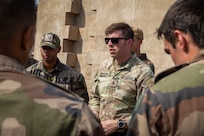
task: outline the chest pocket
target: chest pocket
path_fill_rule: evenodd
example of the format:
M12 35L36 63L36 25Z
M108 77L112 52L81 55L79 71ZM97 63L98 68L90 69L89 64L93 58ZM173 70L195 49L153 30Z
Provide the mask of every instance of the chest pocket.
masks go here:
M62 87L68 90L71 90L70 82L68 77L61 78L59 77L55 77L56 81L55 79L55 83L61 87Z

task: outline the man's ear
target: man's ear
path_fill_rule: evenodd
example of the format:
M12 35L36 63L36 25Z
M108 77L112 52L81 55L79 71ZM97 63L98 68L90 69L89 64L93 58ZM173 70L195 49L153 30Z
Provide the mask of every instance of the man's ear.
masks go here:
M31 47L34 45L35 37L35 33L36 31L35 27L31 26L32 27L29 27L24 31L22 39L22 45L21 43L22 49L23 49L27 51L30 51Z
M143 39L140 39L140 44L144 43L143 42Z
M61 47L59 45L57 53L59 53L61 49Z
M132 39L128 39L127 41L129 45L132 45L129 47L132 47L134 40Z
M175 42L176 48L180 49L181 50L186 53L190 52L189 51L189 48L188 43L186 38L187 38L185 33L179 30L175 30L174 33L175 38L176 38Z

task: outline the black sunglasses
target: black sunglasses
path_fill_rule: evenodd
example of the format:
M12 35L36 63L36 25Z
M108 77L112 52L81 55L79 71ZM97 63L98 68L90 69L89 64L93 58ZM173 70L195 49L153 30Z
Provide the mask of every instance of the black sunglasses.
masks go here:
M108 44L110 39L111 40L112 44L118 44L119 40L124 39L126 40L131 38L105 38L105 43Z

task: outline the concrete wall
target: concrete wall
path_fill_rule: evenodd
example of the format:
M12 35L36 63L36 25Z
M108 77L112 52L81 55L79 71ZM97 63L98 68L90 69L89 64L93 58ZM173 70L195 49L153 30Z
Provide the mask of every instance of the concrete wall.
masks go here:
M144 33L144 39L142 47L142 52L146 52L149 59L153 61L155 65L156 74L174 65L170 57L164 53L163 48L163 40L158 41L155 34L154 34L162 19L167 10L170 6L175 0L39 0L38 7L38 15L36 39L35 50L34 54L36 59L41 60L39 45L41 38L43 34L49 32L53 32L59 35L61 40L62 50L59 56L60 60L68 65L70 65L83 74L86 80L87 86L89 91L90 91L93 80L95 73L100 63L105 59L109 57L108 49L104 42L104 31L106 27L112 23L119 22L125 22L135 27L139 27L143 29Z

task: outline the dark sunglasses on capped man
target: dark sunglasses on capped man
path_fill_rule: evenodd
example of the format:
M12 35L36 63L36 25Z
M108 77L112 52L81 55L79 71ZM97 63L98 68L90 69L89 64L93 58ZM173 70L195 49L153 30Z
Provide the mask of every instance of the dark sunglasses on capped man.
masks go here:
M114 44L118 44L119 40L123 39L126 40L131 38L105 38L105 43L108 44L110 39L111 41L111 43Z

